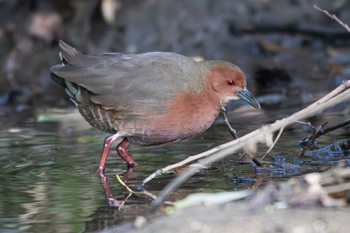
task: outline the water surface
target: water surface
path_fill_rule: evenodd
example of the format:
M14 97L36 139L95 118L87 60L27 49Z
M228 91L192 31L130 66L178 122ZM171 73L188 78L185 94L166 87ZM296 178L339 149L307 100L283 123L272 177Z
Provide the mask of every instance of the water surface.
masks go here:
M98 230L110 225L117 224L130 220L144 212L151 200L150 198L133 196L128 199L121 210L106 205L103 189L96 171L105 134L92 129L71 130L70 124L76 127L77 121L24 123L4 131L0 136L0 177L2 181L0 185L0 232L77 232ZM298 157L300 150L297 145L299 139L307 136L308 131L304 125L296 125L285 131L282 137L270 155L264 160L268 165L261 168L257 167L246 158L240 158L241 154L235 154L217 163L193 177L174 193L168 200L175 200L183 197L190 193L245 189L254 187L257 181L262 182L269 180L282 180L292 176L312 171L321 171L333 166L334 162L347 159L343 157L324 161L310 157ZM179 161L191 155L210 149L232 139L220 118L217 123L205 133L188 141L161 147L146 148L135 145L130 146L129 150L138 164L132 179L128 182L131 186L140 184L142 180L157 169ZM241 136L261 125L271 122L272 116L283 117L287 112L278 110L272 110L259 112L247 106L242 106L236 112L230 113L230 120ZM112 149L105 168L114 195L120 200L125 200L127 192L115 179L116 174L123 174L125 165ZM169 174L152 181L145 188L156 195L175 175ZM336 138L349 136L344 128L319 138L320 145L333 142ZM344 113L330 112L314 122L338 122L345 118ZM257 156L262 156L268 148L261 145Z

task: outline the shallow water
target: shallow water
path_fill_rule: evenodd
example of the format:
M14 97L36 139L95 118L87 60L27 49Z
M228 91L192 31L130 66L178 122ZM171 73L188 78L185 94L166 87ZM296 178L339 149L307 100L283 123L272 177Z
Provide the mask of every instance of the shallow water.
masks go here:
M103 189L96 171L102 144L105 134L92 129L80 130L66 130L77 125L76 121L63 122L25 123L7 130L0 135L0 176L2 181L0 185L0 232L79 232L103 229L107 226L121 223L130 220L144 212L150 202L150 198L133 196L128 199L121 210L106 205ZM246 159L241 159L239 154L233 155L220 162L213 164L212 168L205 170L193 177L174 193L168 200L175 200L183 197L190 193L245 189L254 187L256 183L264 183L268 180L279 180L312 171L322 171L332 166L336 162L348 159L346 155L331 159L314 158L310 156L299 157L298 141L309 134L305 126L298 124L286 130L274 149L266 159L264 167L257 167ZM231 136L219 118L217 123L205 133L188 141L162 147L144 148L133 144L129 150L138 164L132 179L128 182L131 186L140 184L142 180L155 170L231 140ZM236 111L229 114L231 122L241 136L261 125L269 123L273 117L280 118L289 113L285 111L273 110L259 112L247 106L242 106ZM114 177L124 172L125 165L113 150L108 159L106 171L114 195L121 200L126 198L125 190ZM151 181L145 188L156 195L175 176L170 174ZM349 134L344 128L323 136L318 140L320 145L333 142L337 138L348 138ZM325 117L313 119L315 123L330 122L340 122L346 118L341 110L327 113ZM259 149L258 157L263 155L267 149L263 144ZM295 111L292 106L289 111Z
M45 112L45 122L40 118L6 128L0 135L0 227L0 232L89 232L103 229L109 226L122 223L133 219L144 212L151 201L149 197L132 195L121 209L107 206L103 189L96 171L105 134L89 128L79 115L62 115L59 120L50 118ZM332 152L329 148L300 156L298 141L306 137L312 131L307 125L296 124L284 130L282 136L272 151L264 160L264 166L258 167L239 153L232 155L194 176L171 195L168 200L177 200L191 193L246 189L252 188L271 180L282 180L309 172L326 170L342 161L349 165L349 151L340 155ZM333 89L343 79L349 78L347 74L341 72L339 77L329 76L329 71L324 72L325 60L318 61L316 66L312 64L322 56L318 54L309 54L308 58L301 54L275 56L274 61L255 58L255 63L267 67L277 63L279 67L287 67L292 79L280 104L264 105L262 111L255 110L251 107L237 103L229 106L228 118L240 137L259 127L289 115ZM210 149L232 139L220 116L216 123L205 133L185 142L159 147L142 147L135 145L129 146L129 152L138 164L128 184L133 187L141 183L143 179L158 169L180 161L188 156ZM116 173L122 175L126 167L112 149L107 162L106 171L113 194L120 200L125 200L127 195L126 191L115 178ZM306 120L317 126L329 121L329 126L349 119L349 104L347 103ZM337 139L350 139L349 127L345 127L317 138L319 148L332 143ZM146 190L156 195L175 177L174 173L159 177L147 184ZM239 65L246 71L249 83L253 83L248 61ZM257 158L263 157L268 148L260 144ZM269 99L277 100L274 96L260 95L259 100ZM243 54L237 54L244 62ZM252 84L252 93L256 93ZM0 120L5 122L8 118Z

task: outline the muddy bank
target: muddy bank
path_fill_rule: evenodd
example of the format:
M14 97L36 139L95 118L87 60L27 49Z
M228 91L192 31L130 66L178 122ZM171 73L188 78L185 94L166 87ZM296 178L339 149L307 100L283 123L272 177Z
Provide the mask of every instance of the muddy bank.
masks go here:
M235 232L247 232L255 233L274 232L297 233L344 232L348 232L350 225L348 218L349 208L339 208L335 209L323 208L304 208L282 209L277 210L272 208L266 207L253 210L247 209L247 205L243 203L230 203L225 205L208 207L202 206L193 207L188 209L179 211L172 215L159 217L151 222L145 227L141 229L129 231L131 233L149 233L153 232L172 233L182 233L199 232L203 233L220 232L224 233ZM102 233L114 232L118 232L118 226Z

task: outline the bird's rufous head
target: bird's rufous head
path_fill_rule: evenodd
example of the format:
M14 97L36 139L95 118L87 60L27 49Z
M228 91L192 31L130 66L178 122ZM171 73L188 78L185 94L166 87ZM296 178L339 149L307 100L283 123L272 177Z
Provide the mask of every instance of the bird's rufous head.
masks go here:
M226 103L231 100L241 99L256 108L260 110L260 105L250 92L248 91L247 87L246 79L241 69L234 65L229 63L224 62L224 64L214 65L211 70L211 80L212 88L221 96L222 102Z

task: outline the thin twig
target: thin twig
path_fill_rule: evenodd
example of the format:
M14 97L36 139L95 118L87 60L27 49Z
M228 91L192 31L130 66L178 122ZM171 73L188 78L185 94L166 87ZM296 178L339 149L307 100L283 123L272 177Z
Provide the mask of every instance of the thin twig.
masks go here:
M296 121L296 123L302 124L307 126L315 130L316 130L316 127L309 122L300 121Z
M309 150L311 147L313 150L315 142L315 141L318 136L319 132L323 131L323 127L329 122L326 122L322 124L323 125L317 127L313 127L314 129L314 130L311 135L309 135L300 142L301 146L302 146L302 150L299 155L299 156L303 156L307 150Z
M325 134L335 130L346 126L350 124L350 119L349 119L345 121L329 127L324 129L324 127L327 123L327 122L316 128L312 134L303 139L301 143L303 148L300 154L300 156L303 156L307 150L309 150L311 146L315 144L314 141L319 137Z
M117 180L129 193L126 199L123 201L118 209L122 209L121 208L129 198L130 196L134 194L138 196L144 195L149 197L153 199L154 201L157 197L157 196L145 190L141 191L134 191L121 179L119 175L116 175L116 178ZM172 205L174 203L170 202L166 202L166 204Z
M279 132L276 138L273 143L269 148L267 152L264 154L260 160L261 163L262 161L267 155L274 147L275 145L278 141L281 136L283 131L284 131L284 128L281 128L279 131Z
M330 132L340 128L342 128L350 124L350 119L349 119L345 121L340 123L333 126L331 126L318 132L316 136L318 137Z
M164 174L166 174L175 169L176 168L181 167L189 163L200 159L207 156L211 155L215 149L215 148L211 150L192 156L189 156L189 157L177 163L169 165L161 169L159 169L143 180L142 185L146 184L147 183L153 179ZM202 169L204 168L202 165Z
M230 134L231 134L234 139L237 139L238 137L236 130L234 129L233 128L230 124L227 117L226 113L226 109L223 107L221 107L221 112L223 116L224 120L224 121L228 127L229 129Z
M324 10L320 8L316 5L314 5L314 8L321 12L325 14L329 17L337 22L344 28L349 32L350 32L350 29L348 25L344 23L334 14L331 15L327 10Z

